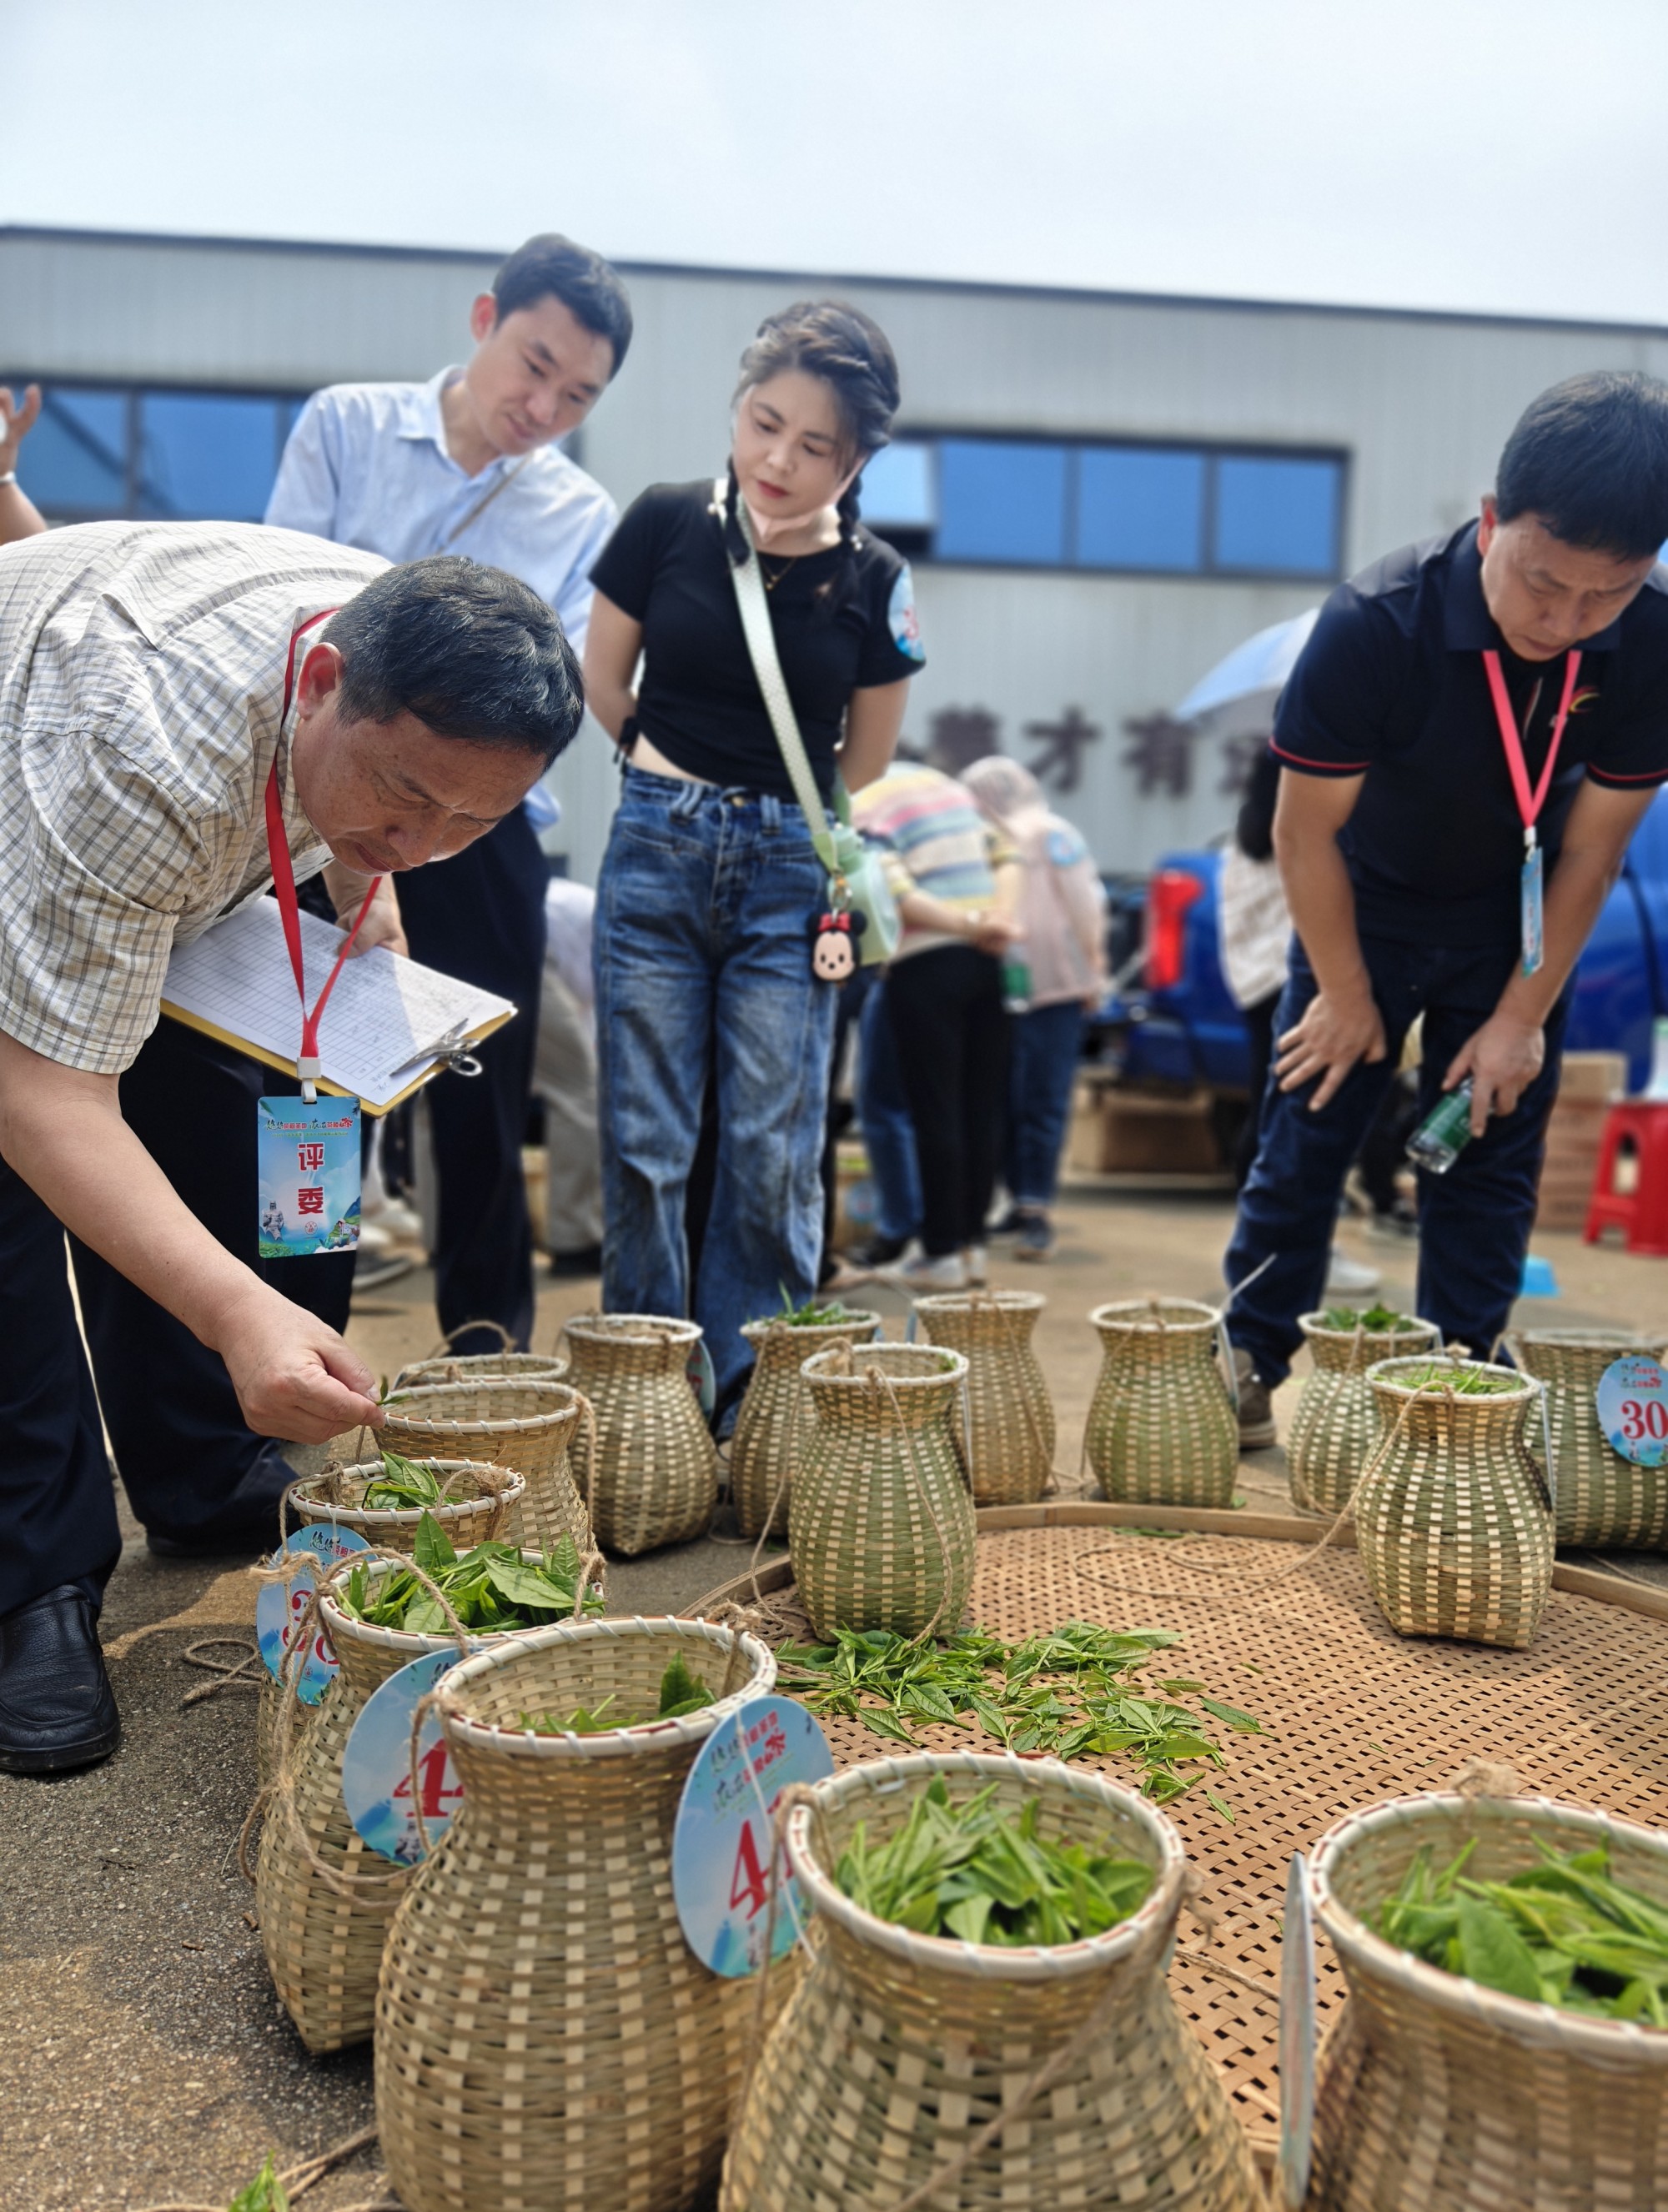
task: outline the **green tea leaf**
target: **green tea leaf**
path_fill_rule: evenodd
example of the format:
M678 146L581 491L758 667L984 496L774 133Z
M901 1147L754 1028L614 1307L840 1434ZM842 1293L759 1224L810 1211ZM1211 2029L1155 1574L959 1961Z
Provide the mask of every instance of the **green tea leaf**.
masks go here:
M269 2151L259 2173L230 2201L227 2212L289 2212L290 2200L278 2179L271 2154Z
M1460 1899L1458 1909L1458 1936L1464 1972L1470 1978L1488 1988L1538 2002L1541 1984L1531 1953L1508 1919L1495 1905L1466 1894Z
M416 1565L437 1580L442 1570L456 1564L457 1554L444 1530L431 1513L424 1511L419 1522L413 1546L413 1556Z

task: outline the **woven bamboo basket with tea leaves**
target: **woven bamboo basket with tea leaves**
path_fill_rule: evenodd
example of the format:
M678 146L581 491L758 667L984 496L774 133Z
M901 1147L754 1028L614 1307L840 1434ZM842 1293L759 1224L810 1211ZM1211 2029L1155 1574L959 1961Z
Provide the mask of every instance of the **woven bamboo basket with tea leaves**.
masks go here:
M526 1492L506 1517L503 1540L545 1553L567 1535L582 1557L594 1547L588 1515L568 1465L575 1426L587 1414L586 1402L574 1388L547 1378L499 1378L426 1385L397 1391L386 1401L386 1422L379 1437L387 1449L411 1457L431 1457L442 1454L512 1469L524 1478Z
M1381 1939L1373 1923L1422 1849L1440 1870L1475 1838L1468 1876L1502 1881L1536 1865L1540 1841L1563 1855L1607 1844L1612 1878L1668 1908L1668 1842L1659 1832L1539 1799L1439 1796L1396 1799L1352 1814L1326 1831L1315 1852L1311 1876L1318 1922L1333 1945L1349 1987L1348 2002L1322 2052L1307 2212L1648 2212L1668 2203L1668 2032L1509 1996L1438 1968Z
M966 1407L970 1427L967 1454L973 1497L978 1505L1033 1502L1041 1497L1053 1471L1056 1419L1032 1339L1046 1300L1037 1293L977 1291L925 1297L913 1302L928 1340L963 1353L969 1362Z
M1553 1529L1541 1471L1525 1446L1525 1423L1540 1420L1539 1385L1514 1369L1479 1363L1414 1358L1384 1361L1367 1370L1382 1431L1353 1496L1358 1549L1373 1595L1393 1626L1403 1635L1445 1636L1518 1650L1531 1643L1549 1593L1554 1559ZM1441 1379L1414 1387L1420 1377L1434 1370Z
M807 1361L802 1371L815 1416L793 1486L788 1547L798 1591L820 1638L844 1629L886 1628L906 1636L953 1632L960 1625L971 1590L977 1540L975 1511L962 1458L959 1402L969 1363L960 1352L918 1346L837 1346Z
M339 1562L319 1595L319 1616L340 1665L318 1707L308 1710L284 1691L274 1774L255 1863L256 1900L261 1937L275 1988L308 2051L320 2054L367 2040L372 2033L379 1964L391 1917L412 1873L368 1847L350 1822L343 1800L342 1771L347 1738L370 1695L399 1668L423 1654L466 1644L450 1635L420 1635L372 1626L345 1611L332 1591L356 1563Z
M1103 1361L1086 1424L1085 1449L1089 1463L1109 1500L1216 1508L1231 1503L1239 1462L1238 1432L1233 1405L1217 1359L1220 1324L1214 1310L1196 1301L1151 1298L1103 1304L1088 1316L1103 1340Z
M932 2212L1054 2212L1060 2206L1140 2208L1140 2212L1250 2212L1263 2201L1245 2138L1203 2051L1173 2006L1164 1974L1184 1895L1184 1854L1172 1823L1135 1794L1061 1763L968 1754L921 1755L867 1762L820 1785L788 1816L787 1851L823 1939L763 2048L727 2160L721 2212L890 2212L960 2157L983 2124L1018 2101L1039 2069L1080 2036L1084 2046L962 2174L931 2193ZM1002 1811L1038 1802L1041 1833L1105 1855L1140 1859L1158 1878L1144 1905L1117 1929L1067 1946L1012 1949L923 1936L878 1918L848 1899L831 1876L860 1820L871 1842L886 1840L905 1823L916 1795L936 1777L959 1804L995 1783Z
M404 1898L387 1942L378 2003L375 2075L381 2149L399 2198L411 2212L675 2212L716 2180L752 2008L752 1985L713 1975L688 1948L673 1902L671 1838L684 1784L701 1744L740 1703L771 1687L776 1663L763 1644L702 1621L608 1621L534 1632L461 1664L438 1687L441 1722L466 1793L459 1814ZM679 1718L586 1734L533 1734L522 1717L570 1717L576 1708L654 1714L664 1669L678 1655L717 1702Z
M606 1550L628 1557L695 1538L705 1532L717 1498L716 1454L686 1370L703 1334L697 1324L673 1317L616 1314L584 1316L564 1324L572 1354L568 1376L595 1410L594 1435L581 1428L572 1444L575 1478L581 1494L591 1502L597 1540Z
M1599 1381L1612 1362L1628 1356L1660 1357L1662 1344L1616 1332L1527 1331L1508 1336L1507 1344L1518 1366L1545 1384L1552 1460L1557 1541L1563 1544L1660 1550L1668 1547L1668 1466L1647 1467L1629 1461L1613 1450L1597 1417L1596 1394ZM1527 1440L1532 1455L1543 1458L1545 1444L1537 1423L1531 1421Z
M1300 1510L1335 1516L1346 1505L1379 1431L1372 1390L1366 1379L1366 1370L1383 1359L1434 1350L1440 1340L1435 1325L1408 1316L1396 1328L1331 1328L1324 1312L1312 1312L1298 1317L1314 1364L1300 1393L1286 1446L1291 1497Z
M434 1353L421 1360L407 1364L395 1376L394 1391L431 1384L497 1380L562 1380L566 1370L566 1358L556 1352L543 1354L517 1350L512 1334L497 1322L482 1321L465 1324L443 1340ZM502 1348L495 1352L458 1355L450 1347L457 1337L473 1328L490 1328L502 1338Z
M840 1342L865 1345L874 1339L881 1327L879 1315L854 1309L844 1320L794 1325L781 1316L745 1323L741 1333L755 1351L756 1361L737 1419L729 1450L729 1484L742 1535L757 1538L770 1517L773 1534L786 1535L791 1478L813 1414L800 1373L806 1359Z

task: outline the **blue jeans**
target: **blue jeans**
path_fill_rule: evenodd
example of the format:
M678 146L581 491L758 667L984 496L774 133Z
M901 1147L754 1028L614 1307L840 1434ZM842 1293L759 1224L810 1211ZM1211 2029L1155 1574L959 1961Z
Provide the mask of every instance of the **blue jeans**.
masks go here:
M1418 1105L1421 1121L1435 1107L1450 1060L1495 1010L1516 959L1503 951L1438 950L1364 936L1361 947L1386 1034L1387 1058L1376 1064L1358 1063L1320 1113L1307 1105L1316 1085L1282 1093L1271 1068L1263 1101L1257 1154L1244 1190L1224 1271L1229 1285L1239 1285L1272 1253L1275 1260L1231 1308L1227 1324L1231 1340L1248 1352L1257 1376L1271 1386L1285 1379L1301 1335L1296 1316L1321 1304L1330 1246L1345 1174L1384 1097L1415 1016L1425 1016ZM1483 1359L1489 1355L1518 1297L1534 1212L1548 1118L1556 1093L1569 993L1566 988L1545 1024L1545 1063L1511 1115L1491 1120L1484 1136L1471 1139L1446 1176L1419 1176L1420 1251L1416 1312ZM1318 989L1308 961L1294 938L1288 979L1275 1019L1275 1038L1297 1024Z
M857 1111L879 1201L874 1227L879 1237L900 1244L920 1234L922 1200L914 1129L886 1006L884 976L879 975L865 1000L860 1018Z
M715 788L629 769L599 881L594 944L605 1214L603 1298L606 1310L692 1316L701 1323L715 1367L720 1407L739 1391L752 1359L740 1325L779 1309L783 1291L800 1303L814 1291L822 1234L821 1155L836 988L812 975L810 920L825 900L826 879L798 806L770 794ZM719 1129L715 1181L697 1281L690 1284L684 1199L710 1080Z
M1012 1020L1008 1125L1003 1178L1014 1205L1031 1211L1046 1212L1054 1200L1070 1110L1073 1086L1081 1048L1085 1015L1080 1002L1072 1000L1021 1012Z

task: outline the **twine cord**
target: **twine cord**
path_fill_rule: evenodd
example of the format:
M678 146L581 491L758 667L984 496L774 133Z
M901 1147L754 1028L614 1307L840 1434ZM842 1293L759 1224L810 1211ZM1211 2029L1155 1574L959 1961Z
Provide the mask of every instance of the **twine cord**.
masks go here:
M304 2160L276 2176L279 2185L292 2202L314 2187L340 2165L377 2142L379 2130L374 2124L326 2150ZM173 2200L142 2208L140 2212L224 2212L223 2203L210 2205ZM401 2212L396 2201L380 2196L374 2199L346 2209L346 2212ZM375 2177L379 2189L386 2176Z

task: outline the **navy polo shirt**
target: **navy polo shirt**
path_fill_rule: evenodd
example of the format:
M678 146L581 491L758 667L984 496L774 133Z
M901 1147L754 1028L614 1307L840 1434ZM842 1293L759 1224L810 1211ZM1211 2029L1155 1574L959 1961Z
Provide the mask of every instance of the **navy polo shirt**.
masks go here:
M1452 535L1400 550L1337 588L1327 600L1277 705L1273 749L1285 769L1309 775L1366 775L1358 802L1339 840L1354 886L1361 934L1452 949L1518 947L1524 830L1481 654L1497 650L1517 717L1532 789L1543 766L1564 680L1565 659L1525 661L1507 649L1486 606L1474 521ZM1537 826L1549 870L1582 779L1632 790L1668 781L1668 573L1659 564L1618 619L1582 643L1579 678L1555 775Z

